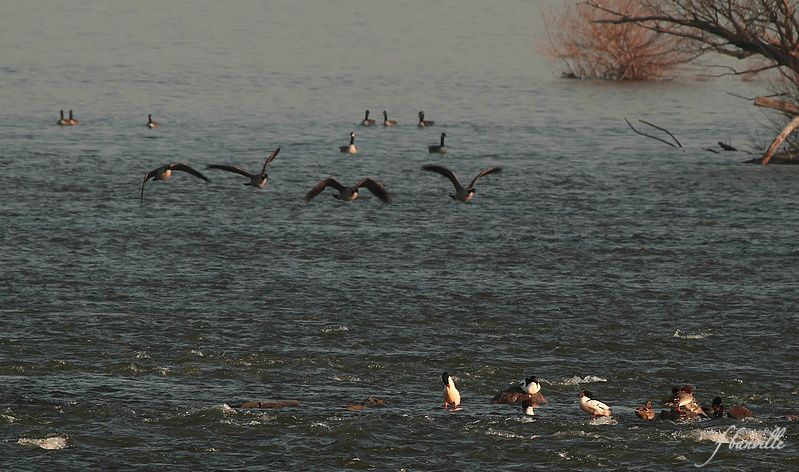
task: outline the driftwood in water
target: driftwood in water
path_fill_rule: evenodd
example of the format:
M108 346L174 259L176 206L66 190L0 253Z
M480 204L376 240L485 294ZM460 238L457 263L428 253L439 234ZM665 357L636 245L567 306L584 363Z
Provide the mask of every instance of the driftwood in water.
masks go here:
M626 122L633 131L643 136L651 138L664 143L670 146L675 147L683 148L682 144L681 144L673 134L664 128L661 127L640 119L638 121L649 126L653 127L666 133L676 142L676 145L666 140L659 137L648 134L638 130L630 122L630 121L624 118Z
M772 161L774 154L782 143L799 127L799 105L789 102L774 99L766 97L757 97L754 102L754 105L778 110L793 117L783 129L775 138L764 154L758 161L760 164L765 165Z

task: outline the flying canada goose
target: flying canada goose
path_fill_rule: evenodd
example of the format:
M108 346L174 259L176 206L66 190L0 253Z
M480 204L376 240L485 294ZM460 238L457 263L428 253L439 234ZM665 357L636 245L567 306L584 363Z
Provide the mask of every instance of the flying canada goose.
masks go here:
M355 145L354 146L355 133L351 131L350 136L350 140L349 145L345 146L340 146L338 150L342 153L346 153L353 154L357 153L357 149Z
M384 120L383 121L383 125L386 127L393 127L397 125L397 121L395 120L389 120L387 116L387 111L384 110L383 113Z
M432 145L428 146L429 153L433 153L446 154L448 150L444 143L445 138L447 133L441 133L440 138L440 145Z
M427 127L433 126L434 125L434 121L424 120L425 115L423 111L419 111L418 114L419 121L418 122L418 127L422 128Z
M260 173L250 173L236 166L213 164L207 166L207 168L212 169L222 170L239 174L250 179L249 182L244 183L244 185L249 185L260 189L268 185L268 175L267 170L272 161L280 151L280 146L278 148L272 151L267 157Z
M423 170L434 172L446 177L453 183L456 191L456 195L450 195L451 198L458 201L465 202L469 202L472 198L475 192L475 184L478 179L486 175L501 172L501 167L490 167L482 169L474 178L467 187L464 187L457 178L452 170L443 166L430 164L422 167Z
M152 120L152 115L150 114L148 114L148 120L146 124L147 127L151 129L160 127L160 125L159 123Z
M79 120L74 118L73 115L73 111L71 110L69 110L69 115L68 124L71 126L75 126L79 125L80 121Z
M442 375L442 379L444 386L443 393L444 409L447 409L449 405L452 405L453 410L458 409L461 401L461 396L451 376L445 371Z
M375 125L376 121L374 119L370 119L369 116L370 112L367 108L367 110L365 110L365 116L363 120L362 120L360 124L365 127L367 127Z
M143 204L143 196L145 185L150 179L154 179L164 181L168 181L171 179L173 171L183 171L191 174L207 182L210 181L203 174L187 165L180 163L175 163L162 166L145 173L141 190L140 204Z
M612 413L610 408L604 403L600 401L592 399L593 395L588 391L581 391L580 396L579 405L581 409L587 413L591 414L593 419L599 416L611 416Z
M67 126L71 124L64 118L64 110L60 110L60 118L57 122L57 125L62 126Z
M335 177L331 176L320 181L308 192L304 198L306 203L318 195L326 188L330 186L338 191L338 195L333 195L334 198L347 202L351 202L359 198L359 194L358 189L365 187L385 204L391 202L391 197L381 184L371 178L364 178L360 180L352 187L343 186Z

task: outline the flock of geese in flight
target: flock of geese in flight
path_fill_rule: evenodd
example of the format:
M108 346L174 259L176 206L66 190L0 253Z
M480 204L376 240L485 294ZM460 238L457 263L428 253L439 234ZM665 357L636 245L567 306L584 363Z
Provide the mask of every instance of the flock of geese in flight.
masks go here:
M353 186L344 185L335 176L330 176L316 183L305 195L304 200L308 202L329 187L337 191L334 197L345 202L355 201L359 196L359 190L365 188L384 203L390 203L392 198L380 182L370 177L361 178ZM422 170L436 173L450 180L455 190L449 197L460 202L470 202L474 196L476 183L483 176L501 172L501 167L488 167L480 170L476 176L465 186L450 168L434 164L422 165ZM212 164L207 166L208 169L225 171L238 174L250 180L243 184L262 189L268 185L268 168L280 151L280 146L269 153L259 173L251 173L237 166L222 164ZM141 188L140 202L142 206L145 186L149 180L170 181L175 171L181 171L208 182L208 178L201 172L184 163L168 163L145 173ZM430 154L446 154L448 150L445 144L446 133L441 132L439 144L427 146ZM57 124L61 126L77 126L80 122L74 117L72 109L68 113L67 119L62 109ZM356 133L351 131L349 144L339 147L340 152L352 155L358 152L355 142ZM424 112L419 110L417 127L426 128L434 125L434 121L426 120ZM364 118L359 126L368 127L377 125L376 120L369 117L370 111L366 109ZM395 127L398 121L389 119L384 109L382 126ZM159 128L160 124L152 119L152 115L148 114L146 127L152 129Z

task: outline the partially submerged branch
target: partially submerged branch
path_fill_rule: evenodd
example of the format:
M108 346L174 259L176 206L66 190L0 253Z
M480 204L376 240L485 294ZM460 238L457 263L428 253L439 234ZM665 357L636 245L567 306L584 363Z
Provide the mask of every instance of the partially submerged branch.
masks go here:
M676 138L673 134L664 128L655 125L650 123L643 120L638 121L642 123L648 125L665 132L677 143L676 145L662 138L645 133L635 128L626 117L624 119L630 128L636 133L643 136L662 142L672 147L678 148L683 148L682 145Z

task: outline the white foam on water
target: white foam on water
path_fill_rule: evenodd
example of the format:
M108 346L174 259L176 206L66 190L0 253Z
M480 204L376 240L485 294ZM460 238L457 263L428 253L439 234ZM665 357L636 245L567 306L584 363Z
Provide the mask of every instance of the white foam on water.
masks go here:
M608 379L597 376L592 375L588 375L583 377L575 376L559 381L554 382L555 384L562 385L577 385L581 384L586 383L607 382Z
M39 439L21 438L17 441L17 444L25 446L33 446L48 450L57 450L71 447L68 437L55 436L53 437Z
M18 420L14 417L10 415L0 414L0 418L9 423L12 423L17 421Z
M321 329L321 332L325 333L338 332L344 332L349 331L348 327L344 325L340 325L342 326L328 327Z
M674 332L673 337L685 339L691 339L693 340L704 339L712 335L707 329L703 332L691 333L691 334L684 332L678 329Z
M735 442L765 442L773 432L765 429L755 429L747 427L736 427L722 430L712 429L700 429L688 431L681 431L673 433L674 437L678 439L692 440L698 442L703 442L705 441L724 444L728 444L732 442L734 437Z

